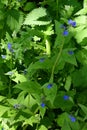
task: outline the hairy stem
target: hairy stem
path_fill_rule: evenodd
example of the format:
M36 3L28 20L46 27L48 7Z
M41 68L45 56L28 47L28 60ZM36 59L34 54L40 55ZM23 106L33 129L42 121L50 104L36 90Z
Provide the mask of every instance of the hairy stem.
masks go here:
M56 65L57 63L58 65L59 61L62 51L64 43L64 40L60 48L60 50L58 54L55 62L54 63L51 74L50 82L53 82L54 78L54 73Z

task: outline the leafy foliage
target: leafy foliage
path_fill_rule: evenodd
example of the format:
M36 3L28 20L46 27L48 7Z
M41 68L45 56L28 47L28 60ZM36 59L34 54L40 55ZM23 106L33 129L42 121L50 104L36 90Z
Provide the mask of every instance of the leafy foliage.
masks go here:
M36 130L87 130L87 92L87 47L86 43L87 39L87 0L81 0L79 3L78 0L69 1L61 0L42 0L38 1L32 0L33 1L21 0L0 0L0 33L1 31L0 40L0 130L29 130L27 129Z

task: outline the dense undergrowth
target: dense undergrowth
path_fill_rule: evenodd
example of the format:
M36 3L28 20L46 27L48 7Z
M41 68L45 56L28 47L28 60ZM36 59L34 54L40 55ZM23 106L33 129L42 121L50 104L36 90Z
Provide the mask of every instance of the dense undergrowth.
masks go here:
M0 0L0 130L87 130L87 0L49 0Z

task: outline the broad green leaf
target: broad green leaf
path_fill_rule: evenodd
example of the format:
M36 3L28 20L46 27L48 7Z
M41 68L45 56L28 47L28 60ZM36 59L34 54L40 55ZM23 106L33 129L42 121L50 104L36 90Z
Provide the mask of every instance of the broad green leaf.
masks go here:
M7 99L8 103L13 106L16 104L18 104L20 103L16 100L18 99L12 99L14 98L10 99Z
M87 32L87 28L84 29L79 32L80 31L78 31L75 36L76 39L78 43L80 43L86 38L87 40L87 34L86 36Z
M4 100L5 99L7 98L5 97L0 95L0 102Z
M35 8L35 3L33 2L27 2L25 6L24 7L24 11L30 11Z
M80 10L74 15L83 15L87 14L87 8L84 8ZM83 22L84 22L84 21L83 20Z
M13 10L9 10L7 13L7 24L11 30L16 30L17 32L20 28L22 24L23 20L23 14L16 10L12 9Z
M15 78L13 78L11 79L17 83L19 82L23 82L27 81L27 80L24 75L21 74L15 73Z
M75 22L76 20L77 25L78 25L82 25L80 27L82 26L82 28L84 24L84 27L87 21L87 16L83 15L76 17ZM78 26L75 28L77 29L78 27Z
M52 59L44 58L44 61L42 62L38 61L34 63L31 63L28 68L28 72L29 76L32 76L36 71L37 70L43 69L43 70L47 69L46 70L50 69L49 70L52 68L54 62L54 58L52 61Z
M40 118L39 114L35 114L37 115L32 116L28 119L25 119L24 123L23 121L23 126L28 124L32 126L33 126L34 123L39 123L40 119Z
M74 65L77 66L77 64L76 59L74 54L70 55L69 52L69 51L73 50L72 51L74 50L71 48L69 49L64 49L62 53L62 56L61 56L64 61Z
M47 15L46 10L45 8L39 7L41 8L37 8L33 10L29 13L25 19L24 23L22 24L27 25L46 25L50 23L50 21L42 21L38 20L38 19Z
M37 101L37 103L40 103L41 99L41 88L40 84L36 83L38 82L32 81L25 81L27 82L23 82L14 86L14 88L17 88L24 91L29 93L30 94L34 96L34 97Z
M59 115L57 119L55 120L57 120L57 124L62 127L64 123L65 119L66 121L68 117L68 114L66 113L61 113L63 114Z
M87 72L86 74L87 70L87 65L84 65L84 66L80 68L80 69L75 71L75 72L72 73L72 82L75 88L76 87L86 87L87 85Z
M71 84L71 76L67 76L64 88L68 91L70 90Z
M87 12L87 0L84 0L83 5L83 6L86 10Z
M57 85L53 83L51 88L46 87L50 84L48 83L44 84L43 87L44 93L46 97L46 101L47 100L51 102L52 105L53 103L57 93Z
M9 107L8 107L1 105L0 106L0 118L5 112L9 111Z
M79 104L78 104L84 113L87 115L87 107L85 105Z
M72 107L74 104L70 99L66 100L64 100L63 96L66 95L68 95L64 92L62 91L58 93L54 101L54 106L57 108L62 108L60 109L69 111Z
M79 64L86 65L87 63L87 50L85 45L85 48L81 50L78 50L77 54L76 52L76 56L77 60L81 63Z
M62 130L71 130L71 129L68 122L65 120L63 125L61 129Z
M42 124L38 130L49 130L43 125Z

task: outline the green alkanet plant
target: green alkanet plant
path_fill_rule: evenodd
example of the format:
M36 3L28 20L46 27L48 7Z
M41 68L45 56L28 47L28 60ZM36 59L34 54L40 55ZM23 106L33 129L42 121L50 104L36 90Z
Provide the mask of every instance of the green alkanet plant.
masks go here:
M87 26L86 22L87 6L87 0L81 0L79 3L78 0L68 1L62 0L43 0L39 1L35 0L30 1L24 0L15 0L11 1L7 0L0 0L0 32L2 32L0 36L0 99L0 130L26 130L30 129L35 130L85 130L87 129L86 119L87 111L87 73L87 45L86 41L87 37Z

